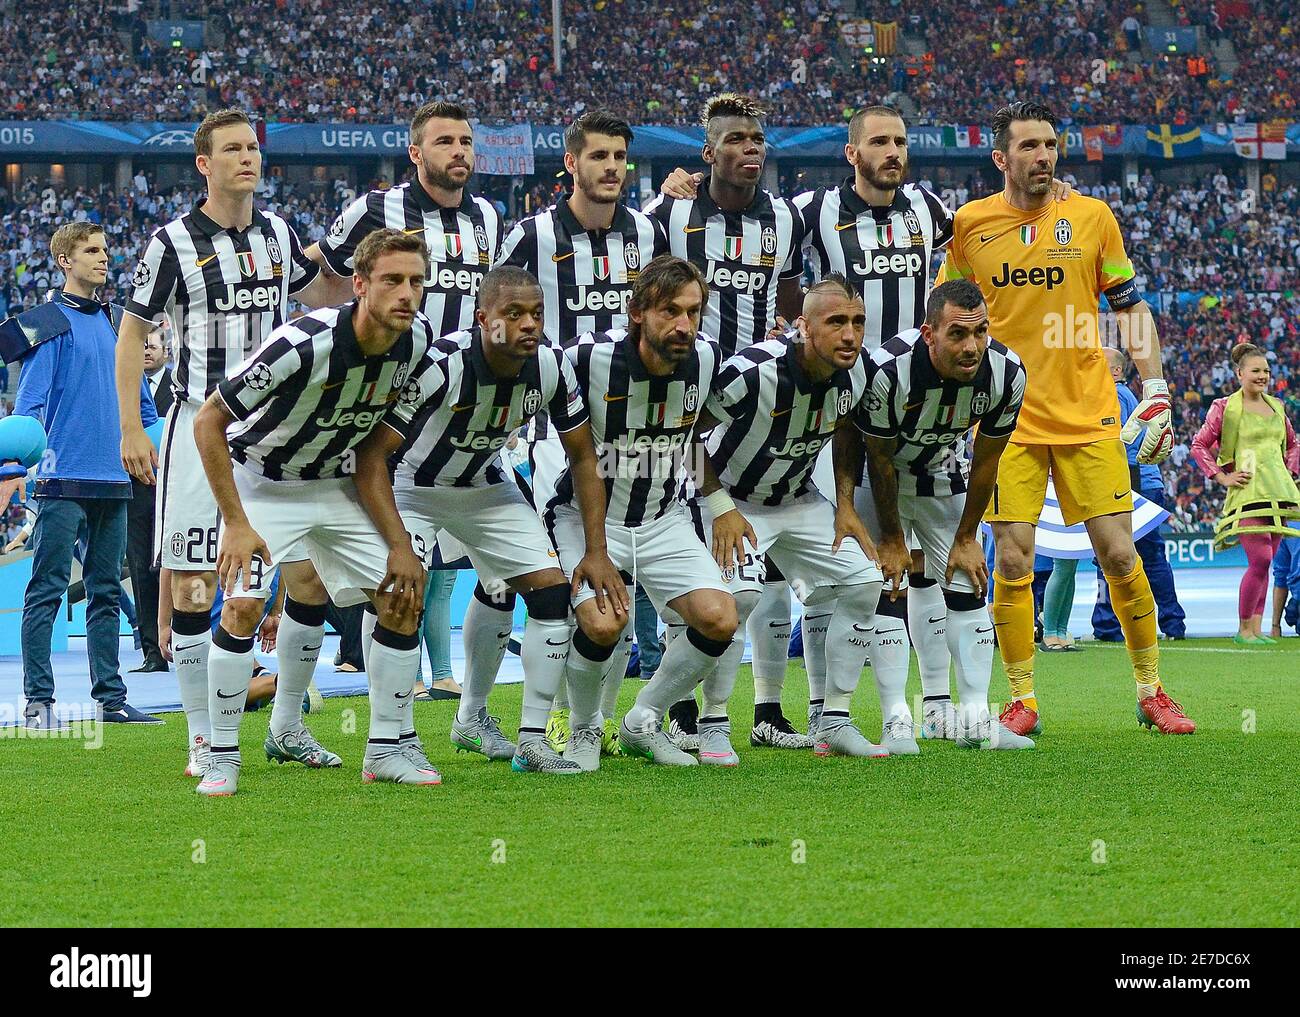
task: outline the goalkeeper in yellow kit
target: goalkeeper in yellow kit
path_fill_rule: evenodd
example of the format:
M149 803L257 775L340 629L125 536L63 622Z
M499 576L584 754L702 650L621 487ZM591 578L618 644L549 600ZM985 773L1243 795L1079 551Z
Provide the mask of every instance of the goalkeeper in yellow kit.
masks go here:
M1169 455L1173 442L1169 396L1162 374L1159 344L1152 314L1139 295L1117 222L1105 202L1079 195L1060 205L1052 198L1051 185L1058 157L1056 119L1049 109L1034 102L1016 102L995 114L993 162L1004 173L1004 191L960 207L939 282L958 277L975 280L986 298L992 334L1014 351L1027 367L1027 386L1018 425L1002 457L988 514L997 547L993 620L1014 699L1001 715L1002 723L1019 735L1041 731L1033 682L1034 642L1033 573L1034 537L1050 473L1066 524L1084 523L1109 587L1112 605L1120 621L1137 683L1137 720L1162 732L1190 734L1196 727L1161 687L1154 598L1132 538L1130 478L1124 444L1146 428L1138 462L1160 462ZM1103 293L1118 322L1120 336L1143 380L1143 398L1121 435L1119 404L1100 344L1098 307Z

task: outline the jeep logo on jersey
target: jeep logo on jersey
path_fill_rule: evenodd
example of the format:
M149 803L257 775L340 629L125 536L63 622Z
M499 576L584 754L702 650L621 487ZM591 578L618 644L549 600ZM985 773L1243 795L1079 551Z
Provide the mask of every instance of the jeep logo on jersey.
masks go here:
M603 281L607 281L610 277L610 260L608 256L593 257L592 261L593 269L593 273L596 279Z
M778 449L769 450L774 459L805 459L815 457L830 439L826 438L816 438L809 440L798 440L787 438L784 444Z
M328 429L337 429L350 426L362 431L368 431L383 418L384 414L383 410L373 411L360 411L346 410L340 406L336 406L328 419L318 417L315 422L318 426Z
M276 309L280 305L281 293L279 284L272 282L258 282L250 280L238 283L228 284L222 289L215 292L211 300L211 311L226 313L262 313Z
M635 270L639 268L640 256L640 250L636 243L630 241L625 245L624 252L624 258L626 267L630 270Z
M566 299L565 306L570 311L589 314L607 312L626 315L631 293L630 288L618 287L608 289L591 286L579 286L575 295Z
M923 445L944 444L951 444L961 436L961 432L914 432L910 435L905 435L906 440L912 443Z
M697 384L692 384L687 387L684 397L684 409L687 414L695 412L697 408L699 395Z
M425 282L425 289L440 292L458 291L471 296L476 295L482 280L483 273L466 268L456 268L446 267L446 263L430 262L430 275Z
M710 259L705 281L718 288L730 288L751 295L765 289L770 275L764 272L716 267L716 263Z
M738 260L741 258L743 246L743 236L724 236L724 258L730 260Z
M852 403L852 392L848 389L842 389L839 394L837 404L837 417L845 417L850 411Z
M542 393L538 390L534 389L530 389L526 391L522 401L522 409L524 414L530 416L535 414L540 410L542 403Z
M982 392L977 394L972 398L971 405L971 415L979 417L986 413L989 407L990 401L988 394Z
M1072 229L1071 224L1068 219L1062 218L1057 221L1055 228L1055 236L1058 246L1067 246L1072 237Z
M246 252L236 252L236 260L241 274L246 277L250 277L256 275L256 261L253 252L248 251Z
M1025 286L1045 286L1049 292L1056 286L1064 284L1065 276L1064 268L1053 266L1047 268L1037 267L1030 269L1019 268L1013 269L1005 261L1001 267L1001 274L990 280L995 287L1003 288L1009 285L1017 288Z
M282 255L278 242L274 236L267 236L265 242L266 251L272 265L279 265L282 261Z
M924 267L924 258L920 252L912 251L906 253L900 252L889 254L880 253L874 255L864 251L862 263L851 265L851 270L859 276L880 276L892 274L897 275L916 276L921 274Z
M508 440L509 435L502 435L492 436L479 434L475 435L466 434L461 436L452 437L449 442L455 447L464 451L477 452L495 451L501 448Z
M463 248L461 235L458 233L445 233L444 240L445 247L448 257L459 259L461 256Z
M1037 236L1037 225L1025 225L1020 227L1020 239L1023 245L1030 246L1035 243Z
M778 239L775 230L771 227L765 227L762 233L761 245L764 253L768 255L772 255L776 252L778 244Z

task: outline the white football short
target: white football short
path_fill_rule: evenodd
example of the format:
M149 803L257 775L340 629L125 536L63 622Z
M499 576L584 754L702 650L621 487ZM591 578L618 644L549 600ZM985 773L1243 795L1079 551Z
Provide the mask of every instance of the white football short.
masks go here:
M660 613L668 603L695 590L704 589L730 592L715 561L696 535L695 527L684 506L678 504L661 517L634 528L606 521L606 536L608 555L615 567L631 575L645 590ZM566 576L570 577L587 550L579 510L573 504L558 505L549 515L550 534ZM575 607L596 595L585 583L574 598Z
M251 525L266 543L274 565L309 558L336 606L347 607L368 601L365 591L378 589L387 574L388 548L361 503L352 477L299 481L270 481L236 463L233 474L242 505ZM250 589L244 591L240 577L226 596L265 599L270 595L269 576L260 560L254 560Z
M733 593L744 591L761 592L764 580L764 555L779 568L802 604L812 605L832 598L839 587L880 582L883 574L854 539L846 539L837 552L832 552L834 532L834 506L815 491L788 505L770 506L737 501L737 507L749 522L758 540L756 548L747 550L746 560L726 573ZM701 531L710 548L712 544L712 519L702 500L698 508Z
M158 486L153 541L154 563L177 572L202 572L215 570L218 556L218 532L220 516L194 440L193 427L199 408L186 401L173 404L165 418L157 475Z
M559 568L559 560L536 513L511 478L505 482L482 487L402 487L395 490L396 503L407 530L411 533L414 550L429 565L435 542L444 560L453 560L466 553L486 588L496 578L507 580L550 568Z

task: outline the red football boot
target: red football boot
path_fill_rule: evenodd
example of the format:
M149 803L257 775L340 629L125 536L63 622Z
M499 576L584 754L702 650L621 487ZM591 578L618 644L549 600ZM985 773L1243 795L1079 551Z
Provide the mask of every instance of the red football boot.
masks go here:
M999 717L1000 722L1009 730L1015 734L1022 736L1041 733L1042 728L1038 713L1025 705L1023 701L1015 700L1005 707Z
M1196 728L1195 723L1185 715L1180 705L1171 699L1163 689L1155 695L1139 700L1137 706L1137 715L1139 723L1149 728L1154 727L1162 733L1175 734L1192 734Z

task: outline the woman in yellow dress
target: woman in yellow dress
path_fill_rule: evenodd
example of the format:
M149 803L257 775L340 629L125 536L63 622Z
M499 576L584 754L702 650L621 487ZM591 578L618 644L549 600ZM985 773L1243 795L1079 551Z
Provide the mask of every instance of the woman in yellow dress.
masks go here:
M1193 442L1192 454L1205 475L1230 489L1215 532L1215 550L1240 542L1249 562L1239 590L1239 631L1234 641L1244 645L1264 645L1277 642L1261 633L1262 614L1268 586L1268 569L1282 539L1295 533L1287 527L1288 520L1300 519L1300 492L1293 476L1300 473L1300 446L1280 400L1268 394L1271 376L1269 364L1263 350L1251 343L1238 343L1230 355L1241 388L1228 397L1215 400Z

